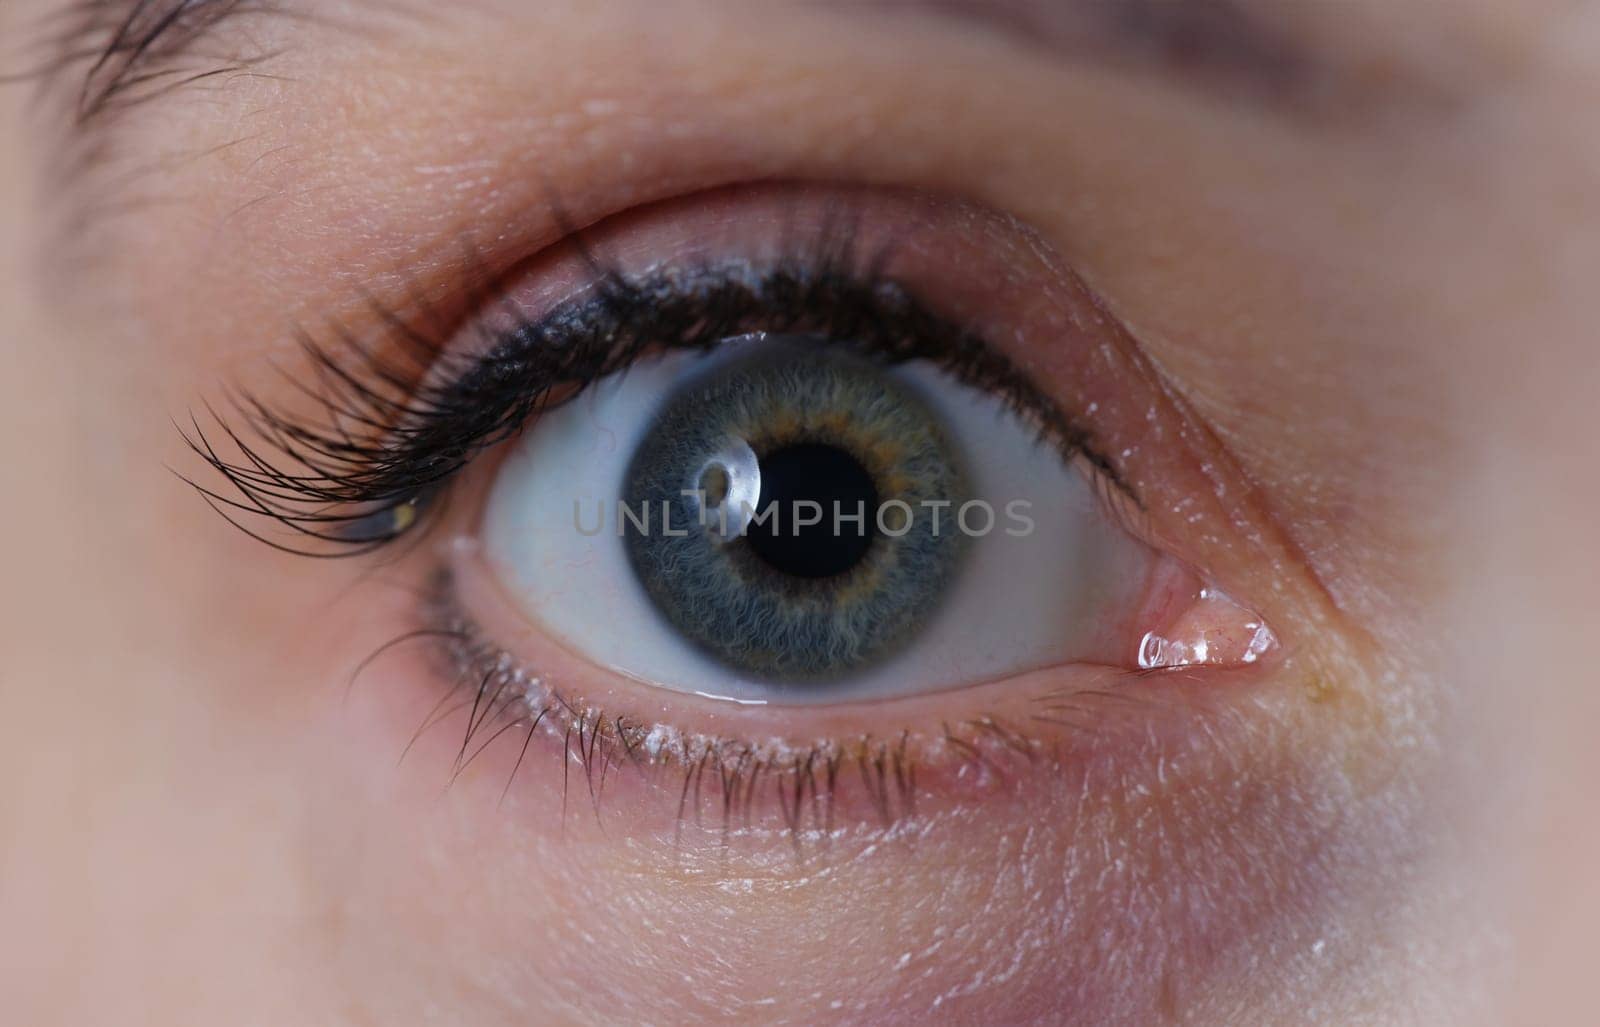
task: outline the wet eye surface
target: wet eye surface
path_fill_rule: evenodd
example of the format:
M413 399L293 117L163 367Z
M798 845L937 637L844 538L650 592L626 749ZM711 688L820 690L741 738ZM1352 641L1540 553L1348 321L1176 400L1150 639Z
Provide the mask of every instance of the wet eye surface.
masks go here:
M543 418L501 466L485 520L486 554L525 612L584 655L633 678L681 690L753 701L833 702L972 684L1073 657L1115 661L1119 640L1111 625L1148 585L1155 559L1097 506L1087 474L1000 401L926 360L891 367L854 352L848 339L747 337L725 341L711 356L683 354L635 366ZM585 567L589 587L575 595L563 568Z

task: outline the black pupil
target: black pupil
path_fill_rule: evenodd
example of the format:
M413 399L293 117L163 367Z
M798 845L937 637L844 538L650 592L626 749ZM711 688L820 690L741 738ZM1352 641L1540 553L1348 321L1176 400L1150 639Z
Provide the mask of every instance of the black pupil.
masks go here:
M761 489L756 513L765 514L774 503L777 514L749 527L744 537L754 552L777 572L801 578L826 578L847 572L862 560L872 543L875 532L878 495L871 475L854 456L841 448L821 443L799 443L776 449L760 460ZM797 527L797 519L816 520L819 506L821 515L817 523ZM800 506L805 500L818 506Z

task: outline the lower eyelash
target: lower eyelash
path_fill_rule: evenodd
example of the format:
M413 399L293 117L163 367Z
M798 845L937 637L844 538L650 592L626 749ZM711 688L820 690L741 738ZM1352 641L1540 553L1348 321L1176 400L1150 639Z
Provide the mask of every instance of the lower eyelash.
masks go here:
M451 572L440 570L423 595L419 626L385 645L361 664L358 674L389 648L415 639L429 642L434 673L446 684L442 695L408 744L407 751L423 734L464 713L466 720L451 772L452 781L498 742L516 746L517 755L500 795L503 800L526 765L553 749L561 760L562 806L566 810L576 787L600 813L608 783L624 772L644 775L676 809L677 839L690 827L728 838L739 832L782 830L795 840L822 839L862 821L889 827L917 810L920 773L938 762L979 790L1005 785L1016 771L1052 754L1048 744L992 715L941 724L936 732L903 730L897 734L795 742L771 739L760 742L685 732L667 724L635 721L588 704L525 667L481 632L456 599ZM1040 724L1064 725L1056 698L1040 698Z
M484 637L455 601L449 573L441 571L430 588L423 615L435 628L450 696L473 693L455 774L502 735L519 727L524 731L519 757L505 788L510 789L537 735L559 743L563 759L563 805L571 786L570 765L577 762L591 801L598 807L611 767L619 762L638 771L667 770L680 774L677 815L680 829L690 821L701 827L708 800L719 815L721 832L751 827L760 798L775 800L790 833L833 830L841 773L853 766L866 787L876 812L886 824L913 809L916 773L905 734L893 745L863 737L850 744L822 741L793 744L770 740L762 744L741 743L728 738L686 733L666 724L634 722L569 697L557 684L517 666L511 655Z

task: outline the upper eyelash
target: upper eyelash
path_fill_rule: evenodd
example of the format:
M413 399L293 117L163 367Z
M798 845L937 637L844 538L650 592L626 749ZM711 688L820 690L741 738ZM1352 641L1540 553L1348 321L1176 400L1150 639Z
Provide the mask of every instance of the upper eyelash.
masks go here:
M934 312L906 285L882 273L887 254L862 262L848 233L825 231L817 245L760 269L743 262L705 263L630 276L583 249L595 283L584 294L535 319L514 313L507 328L479 328L481 356L447 354L452 335L435 333L374 302L384 335L369 343L336 326L328 343L301 336L313 381L289 380L321 409L311 418L272 407L248 391L229 396L242 430L209 406L206 411L238 456L223 456L192 413L183 440L232 487L232 496L185 478L228 522L275 549L316 557L359 555L381 547L403 534L475 455L513 436L538 413L633 363L649 350L709 350L726 338L762 331L815 335L829 344L847 345L884 362L928 359L965 383L1000 397L1010 409L1069 457L1081 458L1136 507L1139 501L1096 447L1089 433L976 333ZM268 538L244 522L246 517L273 521L305 541L301 546Z

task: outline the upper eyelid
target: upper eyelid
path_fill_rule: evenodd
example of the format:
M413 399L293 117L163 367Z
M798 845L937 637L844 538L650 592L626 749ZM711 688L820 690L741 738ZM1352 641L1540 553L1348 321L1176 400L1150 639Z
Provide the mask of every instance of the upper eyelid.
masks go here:
M382 176L404 165L405 154L390 154L384 166L364 169L347 157L366 148L347 145L356 134L322 132L316 126L351 104L351 84L363 70L375 72L374 93L382 93L383 66L361 59L384 56L384 46L356 46L347 54L334 34L355 31L371 37L367 25L315 24L306 32L295 26L279 41L270 33L280 17L299 17L295 3L247 4L251 11L272 11L237 31L231 17L215 26L215 48L225 55L236 45L253 45L255 21L264 22L262 35L287 52L282 70L275 61L247 73L252 76L283 70L296 76L290 87L207 88L206 103L185 104L184 116L169 127L156 118L141 118L107 139L106 129L121 122L122 114L96 120L89 134L79 133L81 145L66 146L68 162L78 161L65 175L49 169L49 189L65 189L72 233L56 230L42 236L46 257L75 258L83 237L99 237L105 226L126 216L136 223L151 216L143 209L154 201L181 202L214 201L207 211L220 211L219 234L236 243L239 226L257 227L294 197L298 214L337 216L336 210L350 201L344 191L365 172ZM396 114L401 124L414 117L419 125L432 125L438 116L459 112L462 118L471 119L479 101L498 96L491 83L480 81L467 69L438 66L427 75L457 86L439 91L440 102L424 101ZM1072 83L1051 78L1043 62L1018 62L1020 75L1061 86L1064 95L1085 98L1116 94L1116 83L1099 76L1074 76ZM613 95L621 119L651 95L628 84L609 88L607 75L597 72L595 89ZM378 259L395 264L415 260L418 235L413 224L403 238L374 239L389 251ZM397 209L417 210L415 175L384 181L402 192L389 194ZM114 265L132 254L119 233L107 233L117 245L97 246L94 257ZM723 185L745 172L714 166L684 188ZM431 245L465 228L444 209L425 211L444 229ZM162 192L183 179L192 164L197 172L221 171L168 198ZM553 113L585 119L580 97L551 100ZM541 165L533 174L504 154L492 162L529 182L546 172ZM790 173L798 177L843 177L856 169L804 167ZM952 183L897 176L896 184L949 189ZM438 167L451 167L465 156L441 145ZM397 28L376 42L406 43L409 29ZM503 182L497 182L501 196L532 191ZM702 158L674 153L675 162L686 169ZM784 148L776 138L758 148L776 154ZM672 145L653 143L643 140L661 154L672 152ZM325 64L309 60L325 48L331 53ZM476 39L477 26L457 34L462 40ZM284 123L301 126L292 136L281 131ZM693 68L677 84L694 84ZM556 187L572 188L556 170ZM384 234L396 227L380 220L376 225ZM783 94L782 79L773 79L772 91ZM537 203L536 197L519 202L522 211ZM44 161L58 147L40 147ZM538 84L538 72L526 72L530 84ZM519 218L514 210L495 216ZM159 184L145 185L146 177L159 179ZM378 5L362 4L362 14Z
M1137 340L1046 237L1017 215L944 193L859 187L848 183L798 180L697 191L664 201L580 214L581 235L614 268L639 277L664 266L687 269L733 259L762 265L792 254L816 254L818 222L848 229L865 264L888 249L894 260L881 270L896 276L1035 380L1056 404L1092 425L1096 437L1087 448L1110 457L1129 489L1120 491L1088 461L1078 461L1113 518L1139 538L1216 577L1218 586L1254 601L1261 588L1252 578L1279 551L1284 539L1263 502L1238 482L1246 472L1173 392ZM312 318L334 317L351 328L318 337L381 343L370 304L377 300L429 330L426 338L409 340L433 357L442 343L451 355L483 354L493 346L496 308L513 323L535 324L605 278L562 238L541 234L512 237L486 250L471 240L461 260L435 250L367 285L343 286ZM439 539L431 529L454 523L444 509L459 491L466 500L488 474L472 474L440 495L443 502L391 557ZM1243 544L1264 553L1262 562L1241 564L1230 545L1247 529ZM462 450L462 458L435 465L437 482L461 469L478 450ZM242 379L270 403L290 402L268 382ZM392 489L377 494L381 502L397 509L414 495ZM438 368L442 384L464 365L446 360ZM354 524L358 509L340 517Z
M228 496L186 478L235 527L276 548L309 555L360 555L385 544L415 521L418 499L438 491L479 452L512 435L547 402L554 387L586 384L628 365L648 348L702 348L749 330L810 331L836 341L850 340L880 359L923 358L938 361L971 385L997 394L1068 457L1085 459L1123 504L1143 505L1083 427L984 340L937 314L896 280L877 277L881 257L859 260L847 229L829 226L814 245L759 272L744 266L684 268L632 277L599 261L578 243L592 274L591 289L536 318L515 315L509 328L469 321L483 350L475 356L445 350L457 333L435 338L381 307L379 317L397 347L384 351L338 330L333 333L344 354L304 339L317 385L289 378L297 390L322 404L327 417L321 424L282 414L247 393L234 399L245 429L268 447L265 453L213 411L212 417L242 460L221 456L196 419L183 432L186 442L235 492ZM279 521L312 547L273 543L240 522L238 514ZM388 533L382 529L382 516L391 512L404 522ZM826 321L854 303L855 321ZM867 338L873 328L887 325L891 338ZM529 364L548 355L553 363L541 373ZM314 544L320 541L348 547L330 554ZM774 291L793 306L780 312ZM571 348L586 335L590 348Z

